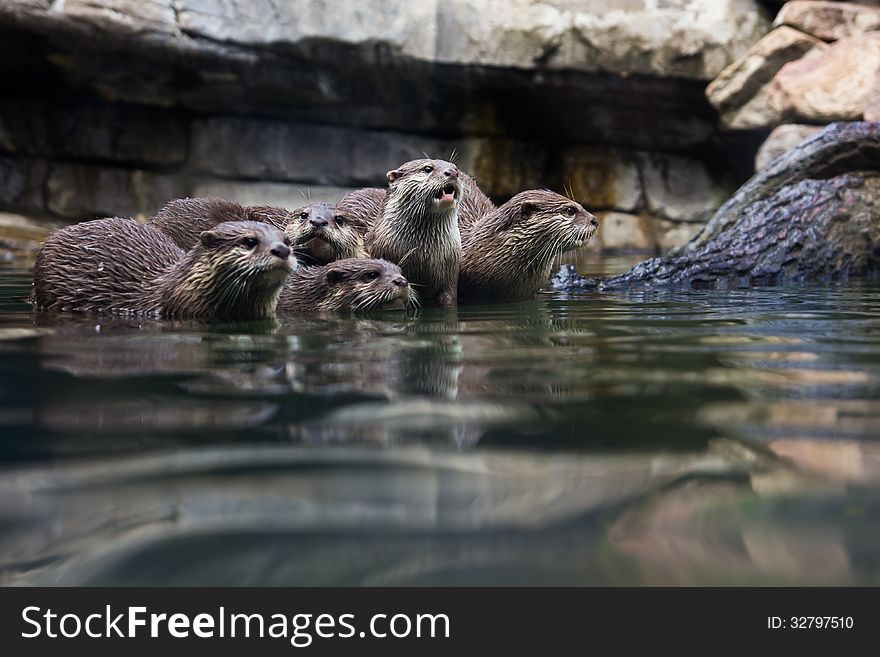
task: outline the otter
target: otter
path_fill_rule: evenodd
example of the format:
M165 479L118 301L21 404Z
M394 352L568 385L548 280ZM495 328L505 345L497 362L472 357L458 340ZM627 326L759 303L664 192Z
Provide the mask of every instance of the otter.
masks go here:
M459 171L455 165L446 161L422 159L408 162L387 173L389 183L380 214L364 239L370 257L384 259L397 263L410 283L418 287L420 295L441 305L451 305L455 300L461 252L461 240L457 214L463 191Z
M599 221L579 204L561 195L545 190L532 190L519 193L507 202L474 223L463 235L463 252L459 282L459 294L463 297L476 298L515 299L529 297L547 283L554 259L562 253L583 246L594 235Z
M332 261L349 258L367 258L364 243L364 236L368 227L358 214L349 212L344 208L324 203L314 203L293 211L289 222L284 229L294 247L297 257L309 264L325 265Z
M254 221L271 224L282 231L294 216L285 209L272 206L244 206L233 201L216 197L186 198L171 200L152 217L150 225L160 230L172 239L178 247L187 250L198 244L201 232L212 228L221 223L232 221Z
M383 260L373 259L342 259L323 266L301 268L293 274L289 283L282 291L278 306L279 314L303 311L338 312L352 312L383 309L400 308L417 303L417 296L397 265Z
M230 320L272 319L283 284L296 262L290 259L289 241L279 229L262 222L225 222L201 233L199 243L186 252L155 227L131 219L111 218L84 222L57 230L46 239L36 258L31 302L42 308L69 311L100 312L134 315L156 315L161 317Z
M337 209L345 211L349 216L355 217L364 225L369 226L375 223L381 212L387 190L380 188L363 188L346 193L337 205ZM459 180L463 188L463 192L458 212L458 221L460 230L464 230L486 214L494 210L496 206L479 187L474 179L459 169Z

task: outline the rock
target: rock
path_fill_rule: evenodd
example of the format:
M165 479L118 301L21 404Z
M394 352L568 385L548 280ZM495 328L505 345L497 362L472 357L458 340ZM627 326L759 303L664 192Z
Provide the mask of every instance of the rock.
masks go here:
M823 130L818 126L795 124L784 124L774 129L767 138L757 153L755 163L755 170L760 171L780 156L798 145L806 139Z
M65 103L56 101L0 100L0 147L13 152L63 158L102 160L113 162L131 162L148 165L169 165L182 163L186 159L189 139L186 123L178 113L132 106Z
M880 66L880 32L841 39L817 55L786 64L777 74L772 83L775 97L774 104L785 116L806 122L821 123L842 120L857 120L862 118L869 94Z
M568 272L552 280L558 289L633 289L665 287L711 289L821 280L842 280L876 273L880 267L880 224L875 220L880 213L880 122L836 123L777 159L747 182L713 217L704 230L683 249L667 258L654 258L638 264L627 273L609 280L579 278Z
M706 95L710 102L723 114L734 108L744 105L765 85L769 83L784 64L798 59L813 49L823 49L827 47L822 41L800 31L784 26L772 31L751 47L746 54L724 69L707 87Z
M446 159L450 157L457 144L419 136L333 126L319 126L268 120L233 118L213 118L195 121L192 128L192 153L190 161L195 170L221 176L281 181L297 181L328 185L362 186L385 185L387 171L408 160L429 156Z
M721 121L725 128L732 130L752 130L763 129L779 124L783 119L782 113L776 106L775 97L772 91L772 85L768 84L760 88L755 95L739 107L734 108L722 114Z
M664 252L682 247L702 230L705 224L690 222L681 222L662 220L657 222L656 227L658 245Z
M314 185L224 180L210 180L206 179L196 183L189 195L194 197L219 196L247 205L256 204L265 204L294 209L311 202L321 202L334 203L340 200L352 188L344 188Z
M715 118L703 96L704 83L740 55L770 27L756 0L738 0L719 9L715 0L667 0L662 3L552 0L493 0L485 5L468 0L370 1L328 9L324 0L173 0L140 3L129 0L81 0L77 2L0 3L0 27L8 37L0 42L0 61L15 62L16 88L23 96L47 93L38 80L51 79L56 96L71 91L115 102L174 108L210 115L248 114L295 121L423 134L444 139L462 134L523 140L597 142L647 149L698 149L715 140Z
M880 72L878 72L870 89L867 96L864 112L864 120L869 121L880 121Z
M731 164L727 142L703 93L706 82L743 53L770 28L758 0L718 3L713 0L589 0L488 0L364 1L356 5L315 0L60 0L0 2L0 72L10 93L0 102L0 151L14 155L16 176L0 207L78 217L111 214L149 215L171 195L220 193L252 202L301 203L300 189L331 190L383 184L386 170L425 152L445 158L456 147L459 162L496 201L527 188L573 189L592 209L649 215L634 151L660 151L710 159L717 156L747 175L752 165L745 156ZM675 208L662 198L653 205L676 219L689 219L694 207ZM43 171L21 171L24 161L43 162Z
M729 185L710 176L704 164L698 160L675 155L642 153L639 164L648 210L653 214L667 219L692 221L707 217L723 203L731 191Z
M0 208L11 209L40 214L45 212L44 189L48 166L45 160L33 158L16 159L0 155Z
M837 2L814 0L793 0L784 5L774 21L774 25L788 25L824 40L831 41L880 29L880 8L853 2Z
M62 217L81 219L96 216L115 216L145 218L150 216L170 199L185 196L186 187L179 177L138 170L103 167L81 164L52 164L47 181L47 206L50 211Z
M339 4L329 13L324 2L317 0L278 3L267 0L181 0L176 3L180 27L189 35L221 42L273 45L333 40L360 46L365 44L419 60L448 64L591 71L617 71L708 80L741 54L770 27L754 0L718 4L712 0L669 0L663 3L621 2L614 0L597 0L586 4L562 0L535 2L528 0L488 0L477 4L469 0L427 0L415 3L404 0L368 0L355 4Z
M720 207L698 237L686 245L685 251L696 250L732 226L745 208L757 200L770 196L781 188L809 178L820 179L829 178L842 171L875 170L880 159L880 125L860 122L833 124L827 127L812 139L792 149L757 173Z
M596 213L599 220L598 240L601 244L602 250L655 250L655 246L647 220L636 215L617 212Z
M72 20L84 22L99 27L136 35L149 35L155 33L179 35L180 31L176 22L174 0L66 0L62 3L52 3Z
M42 242L52 230L60 226L57 223L38 221L22 215L0 212L0 262L8 262L20 259L31 265Z
M575 198L587 207L597 209L613 209L628 212L635 211L641 200L642 194L639 170L632 155L619 150L586 146L576 146L566 150L563 159L563 179Z

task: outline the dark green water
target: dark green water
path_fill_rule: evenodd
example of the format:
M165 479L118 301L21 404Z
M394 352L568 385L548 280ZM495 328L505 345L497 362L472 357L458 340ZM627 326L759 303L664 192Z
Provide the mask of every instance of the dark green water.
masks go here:
M880 584L880 285L856 284L742 291L570 296L546 293L533 302L425 310L416 318L394 313L363 318L299 318L272 323L220 326L36 313L19 300L31 282L27 270L6 268L0 279L0 584L193 584L322 585L503 584L606 585L629 584Z

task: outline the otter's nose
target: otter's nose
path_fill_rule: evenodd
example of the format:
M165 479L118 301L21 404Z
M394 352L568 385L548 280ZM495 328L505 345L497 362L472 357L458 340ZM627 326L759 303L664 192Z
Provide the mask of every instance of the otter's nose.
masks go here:
M402 287L407 287L408 283L407 279L401 276L397 276L399 277L394 278L392 282L397 286Z
M445 176L451 178L455 180L459 177L459 171L455 168L450 168L446 170L445 169L444 174Z
M271 254L282 259L287 259L290 254L290 248L283 244L277 244L270 250Z
M599 223L598 219L594 216L592 216L589 223L593 228L598 227Z
M310 218L310 224L316 228L321 228L327 226L328 222L327 220L320 218Z

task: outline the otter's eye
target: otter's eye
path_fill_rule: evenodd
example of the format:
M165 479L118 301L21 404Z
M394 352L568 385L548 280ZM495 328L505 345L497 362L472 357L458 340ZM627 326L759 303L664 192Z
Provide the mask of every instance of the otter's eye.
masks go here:
M247 248L252 249L256 247L259 243L258 239L254 237L247 237L242 240L242 242Z
M335 215L334 219L337 224L337 225L342 226L346 224L346 219L344 216L340 215Z
M569 217L574 217L577 213L577 209L571 206L569 206L564 209L564 214Z
M302 221L303 221L307 220L309 216L308 212L302 212L299 216Z
M428 174L432 173L434 169L433 166L428 165L422 168L423 172Z
M373 271L372 271L365 273L363 276L363 280L370 281L377 279L380 275L379 272Z

